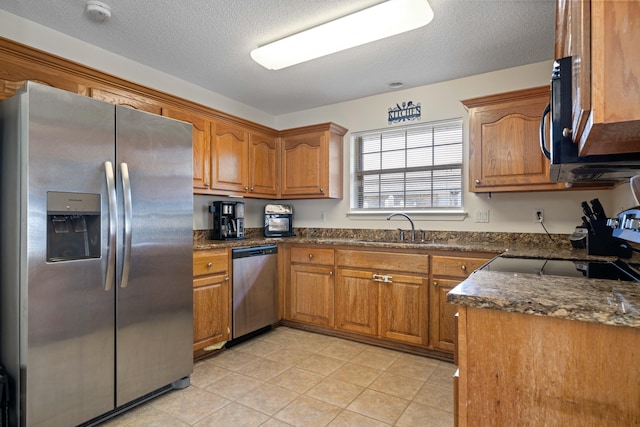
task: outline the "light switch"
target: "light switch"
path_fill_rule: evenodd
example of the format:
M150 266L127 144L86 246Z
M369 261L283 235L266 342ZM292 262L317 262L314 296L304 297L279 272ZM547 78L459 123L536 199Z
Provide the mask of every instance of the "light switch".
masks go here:
M475 222L478 223L488 223L489 221L489 210L477 210L476 213Z

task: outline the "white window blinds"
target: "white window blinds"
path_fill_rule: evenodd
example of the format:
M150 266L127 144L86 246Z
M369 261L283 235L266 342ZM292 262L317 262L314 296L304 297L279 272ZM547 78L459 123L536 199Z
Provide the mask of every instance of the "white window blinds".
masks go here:
M354 202L352 208L356 210L395 210L400 208L408 210L435 210L439 208L462 208L462 118L444 121L427 123L415 126L358 133L354 135L355 145L355 172L352 177L354 188Z

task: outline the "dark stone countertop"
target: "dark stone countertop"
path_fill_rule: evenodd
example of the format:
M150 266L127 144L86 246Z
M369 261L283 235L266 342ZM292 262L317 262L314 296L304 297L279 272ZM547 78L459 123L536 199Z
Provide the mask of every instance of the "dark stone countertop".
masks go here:
M576 320L617 326L640 327L640 286L638 282L632 282L587 278L574 278L555 276L542 276L530 274L476 271L447 294L447 302L463 306Z
M528 233L495 233L473 232L433 231L426 232L424 242L420 239L413 242L408 240L400 241L396 230L328 229L296 229L296 236L279 238L267 238L261 235L263 229L248 229L244 240L210 240L208 230L199 230L194 232L194 250L251 246L280 243L313 244L340 246L348 245L364 248L403 249L421 249L428 251L483 252L497 255L504 253L514 256L534 257L547 256L551 253L556 257L564 259L585 259L585 250L571 248L566 235L553 235L554 241L550 241L547 235Z

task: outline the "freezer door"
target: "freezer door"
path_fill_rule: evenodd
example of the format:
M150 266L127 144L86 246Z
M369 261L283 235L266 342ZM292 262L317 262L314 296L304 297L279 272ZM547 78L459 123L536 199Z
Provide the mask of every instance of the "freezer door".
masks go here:
M192 310L192 250L193 244L192 125L123 107L116 107L116 142L117 186L123 232L119 237L116 281L117 303L117 406L121 405L189 375L192 370L193 319Z
M107 271L108 201L104 161L114 162L114 107L89 98L41 85L29 83L28 90L22 97L21 163L15 166L16 187L20 188L17 206L3 206L3 209L17 209L20 213L20 241L14 246L22 253L15 277L19 277L21 313L19 355L21 372L19 389L22 394L22 425L54 426L74 425L90 419L114 408L114 292L105 281ZM56 252L47 249L47 238L56 239ZM68 227L49 221L54 217L70 221ZM84 214L74 215L74 209L88 209ZM91 256L81 256L85 243ZM47 215L54 208L59 215ZM4 141L3 144L14 144L18 141ZM93 221L96 214L102 221ZM88 226L80 217L93 224Z

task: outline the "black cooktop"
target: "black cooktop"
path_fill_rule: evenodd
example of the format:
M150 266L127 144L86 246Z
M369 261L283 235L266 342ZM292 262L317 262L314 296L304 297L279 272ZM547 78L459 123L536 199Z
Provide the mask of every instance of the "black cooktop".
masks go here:
M548 259L514 258L498 256L480 268L480 270L496 272L504 272L541 275L551 275L569 277L581 277L629 281L640 281L638 274L630 267L625 263L621 261L610 262L602 261L585 261L563 260Z

